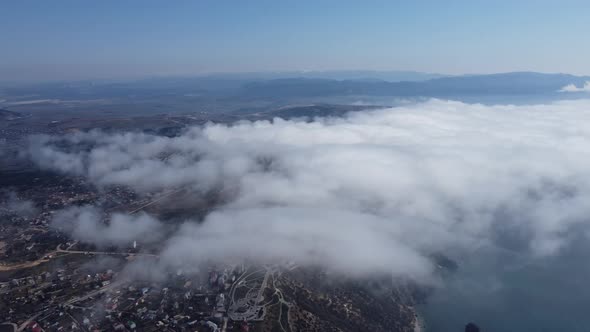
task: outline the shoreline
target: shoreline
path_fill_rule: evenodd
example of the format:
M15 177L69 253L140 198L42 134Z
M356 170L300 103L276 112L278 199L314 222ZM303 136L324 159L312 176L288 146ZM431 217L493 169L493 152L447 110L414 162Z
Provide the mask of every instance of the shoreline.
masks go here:
M426 329L425 322L423 318L419 313L415 312L414 329L413 331L416 332L426 332Z

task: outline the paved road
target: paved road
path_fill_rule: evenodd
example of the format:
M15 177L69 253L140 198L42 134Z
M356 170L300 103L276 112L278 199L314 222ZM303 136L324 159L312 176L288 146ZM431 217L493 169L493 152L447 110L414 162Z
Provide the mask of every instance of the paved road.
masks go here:
M1 326L10 326L14 329L11 331L16 332L18 330L18 326L15 324L10 322L6 322L1 324L0 325Z
M268 280L274 271L272 267L266 267L264 277L259 289L255 295L251 293L252 289L242 298L235 301L235 292L236 288L240 287L239 283L244 282L250 276L262 270L258 270L246 275L244 274L234 282L230 291L230 297L231 303L229 307L228 314L229 318L235 321L242 321L263 320L265 315L265 305L261 305L264 291L267 288ZM243 312L238 312L238 308L242 308L247 305L247 310ZM262 309L262 315L257 315Z
M108 285L88 293L81 297L74 297L67 301L62 304L66 305L70 305L77 302L83 301L89 298L99 294L118 287L125 283L122 281L114 281Z
M93 251L89 251L69 250L59 249L58 252L66 253L71 254L85 254L90 255L88 254L99 255L121 255L134 257L136 256L155 257L159 257L159 255L146 253L139 253L117 252L113 252Z
M166 193L162 194L157 198L133 210L127 213L130 214L130 215L140 211L147 207L160 201L170 196L183 190L185 188L180 188L178 189L172 190Z
M32 316L21 324L16 331L19 332L23 331L27 326L39 316L43 313L41 312L38 313Z

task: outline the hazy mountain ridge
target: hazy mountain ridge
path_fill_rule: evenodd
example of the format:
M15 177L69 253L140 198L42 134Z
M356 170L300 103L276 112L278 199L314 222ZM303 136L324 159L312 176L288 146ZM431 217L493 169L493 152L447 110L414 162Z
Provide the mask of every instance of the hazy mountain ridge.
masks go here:
M567 84L583 85L590 77L577 76L566 74L547 74L531 72L514 72L498 74L460 76L439 78L418 82L373 82L353 80L335 81L337 80L299 78L274 80L246 84L241 91L241 95L264 97L303 97L325 95L361 95L384 96L423 96L442 97L465 94L483 95L488 94L539 94L556 93Z
M550 74L531 72L512 72L508 73L441 77L435 74L423 74L424 80L388 80L386 74L378 72L368 72L358 71L348 75L340 74L327 75L303 73L290 73L291 76L276 74L224 74L196 77L149 78L140 80L113 82L105 81L86 81L45 83L4 87L0 92L4 97L33 95L37 98L105 98L109 97L136 98L147 96L159 96L178 95L182 96L265 97L275 98L296 96L353 95L397 96L441 96L465 93L480 94L492 93L507 94L555 93L568 84L583 85L590 77L565 74ZM398 78L413 76L409 74Z
M578 99L589 95L584 86L590 77L561 74L547 74L531 72L514 72L498 74L443 77L420 81L389 82L376 77L342 80L323 78L298 77L271 79L272 75L260 76L242 74L199 77L179 77L155 78L132 81L87 81L48 83L14 86L0 89L0 108L27 114L36 114L44 117L67 113L71 116L80 116L91 113L95 115L142 116L160 114L185 114L199 112L210 114L258 114L296 105L394 105L405 100L420 100L434 98L458 100L471 103L498 104L521 104L546 102L557 99ZM334 115L330 112L307 109L305 115L315 116L319 114Z

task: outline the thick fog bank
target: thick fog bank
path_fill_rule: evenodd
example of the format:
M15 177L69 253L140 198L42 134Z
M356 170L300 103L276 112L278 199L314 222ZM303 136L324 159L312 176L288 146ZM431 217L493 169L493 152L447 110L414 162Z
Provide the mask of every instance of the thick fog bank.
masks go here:
M87 178L99 186L127 185L140 192L183 187L198 192L223 192L226 202L200 224L188 219L166 242L161 256L163 265L185 265L212 259L216 260L245 258L262 262L293 260L301 264L321 264L342 272L356 274L391 271L395 274L427 278L433 269L426 256L432 252L462 252L484 247L498 247L515 251L531 260L552 256L567 248L573 233L587 232L590 212L590 100L563 101L545 105L493 106L436 100L371 112L357 112L346 117L318 119L313 122L281 120L239 123L232 125L213 124L189 129L179 137L170 138L136 133L104 134L100 132L80 133L60 137L38 136L31 140L27 154L40 167ZM129 239L120 237L120 229L129 229L125 222L138 227L132 235L142 236L160 228L159 221L146 216L130 218L118 214L116 221L106 226L90 213L69 213L84 218L80 227L65 227L73 236L90 242L118 244Z

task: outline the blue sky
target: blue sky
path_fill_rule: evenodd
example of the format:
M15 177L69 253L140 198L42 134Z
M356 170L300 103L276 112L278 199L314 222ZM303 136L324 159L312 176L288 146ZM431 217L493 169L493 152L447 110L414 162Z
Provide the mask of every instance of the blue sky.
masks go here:
M377 70L412 70L453 74L501 72L521 70L590 74L590 1L546 1L542 0L502 1L418 1L327 1L280 1L148 1L69 1L14 1L0 0L0 80L33 79L109 78L155 75L219 72L362 69Z

